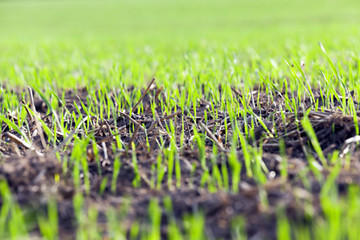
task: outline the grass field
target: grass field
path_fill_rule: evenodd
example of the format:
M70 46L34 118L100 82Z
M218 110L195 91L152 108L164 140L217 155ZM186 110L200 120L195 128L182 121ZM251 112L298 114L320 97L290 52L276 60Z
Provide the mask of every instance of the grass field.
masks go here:
M256 0L165 1L159 0L124 1L82 1L0 0L0 207L0 239L299 239L360 239L360 205L359 125L360 36L360 2L353 0L312 1Z

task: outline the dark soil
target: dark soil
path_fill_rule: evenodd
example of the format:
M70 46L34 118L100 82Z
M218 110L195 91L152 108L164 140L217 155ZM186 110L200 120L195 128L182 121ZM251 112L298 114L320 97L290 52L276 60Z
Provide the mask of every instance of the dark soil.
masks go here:
M165 239L168 231L167 226L171 218L175 217L179 224L185 215L201 211L205 217L205 232L209 239L232 239L231 221L240 215L246 222L246 232L249 239L276 239L276 213L279 208L284 209L289 220L303 224L311 224L305 205L311 204L315 215L322 215L318 197L322 184L309 170L304 173L309 185L305 184L299 174L307 168L309 155L313 156L318 163L321 174L326 178L332 165L329 160L335 150L339 150L341 156L350 151L351 157L350 166L341 170L336 182L339 192L345 194L349 185L360 183L360 175L359 152L355 144L347 140L356 135L356 130L353 116L342 115L336 108L342 104L335 99L326 100L315 91L314 99L306 98L301 102L303 109L295 114L285 110L284 94L293 95L283 92L273 96L265 95L259 87L245 97L247 106L251 108L255 115L239 116L235 119L241 131L250 130L246 140L254 146L263 145L262 159L268 170L266 183L248 176L241 147L236 148L237 160L242 163L241 179L237 193L221 190L215 192L209 191L208 184L200 185L205 168L212 174L215 166L228 168L231 188L232 188L231 176L232 172L228 157L232 147L232 137L234 124L230 120L228 113L215 104L217 111L217 118L213 113L211 103L204 99L199 99L195 118L194 109L182 109L178 106L170 113L163 113L161 106L161 100L165 103L167 98L158 87L151 86L149 91L142 90L144 98L134 111L130 113L135 104L130 104L124 100L121 104L129 111L117 112L109 118L104 108L105 119L101 121L100 116L86 112L81 107L83 103L86 107L92 101L96 107L100 104L86 89L65 92L65 97L57 109L57 117L62 112L70 112L64 119L70 133L83 139L92 138L85 155L88 163L90 184L90 193L86 194L82 173L81 185L77 190L72 175L73 164L70 160L68 173L62 170L63 161L69 159L75 142L72 136L68 142L59 130L55 142L48 142L48 136L36 125L36 121L28 115L26 125L21 129L31 140L33 146L27 146L18 133L10 129L6 122L2 122L0 178L6 180L17 202L24 208L37 212L46 212L48 200L56 198L58 205L60 234L62 238L74 238L77 227L73 206L73 197L80 192L84 193L86 207L93 206L99 210L98 222L106 225L106 210L111 206L117 208L124 206L127 199L131 199L124 224L128 231L135 220L143 224L149 223L148 206L151 199L157 198L162 209L161 233ZM153 171L151 166L156 166L158 155L164 154L158 144L163 141L164 148L171 145L170 120L174 124L175 138L181 170L181 188L176 187L176 179L174 173L172 185L168 185L166 171L160 188L152 188ZM324 167L312 145L309 137L300 123L307 109L314 109L315 104L327 110L320 111L308 111L308 116L329 165ZM28 93L23 99L23 104L29 108L33 107L47 126L53 130L55 116L41 98L34 92L33 102ZM198 131L206 136L206 166L201 166L199 152L193 133L194 125ZM115 193L111 191L114 158L120 158L121 165ZM280 140L284 140L288 175L286 179L280 176L282 156L279 146ZM81 114L93 135L87 137L82 127L76 130L72 114L79 118ZM136 154L139 167L140 185L135 188L133 181L136 175L132 158ZM110 102L118 109L119 102L114 100L119 96L119 92L109 92L104 101ZM166 197L172 198L173 216L168 215L163 202ZM118 132L124 148L113 150L116 143L114 132ZM103 178L109 179L103 193L99 194ZM156 103L156 119L154 120L150 103ZM7 117L17 123L19 117L10 113ZM184 144L179 145L184 121ZM243 98L241 91L233 89L235 97ZM214 143L218 148L218 154L214 157L212 152ZM267 204L259 197L266 192ZM255 114L265 120L263 126L257 119ZM35 226L31 230L35 235L40 230ZM47 146L43 147L41 131ZM13 91L21 98L20 90ZM94 149L93 145L97 145L98 155ZM224 133L227 127L229 136ZM107 236L106 227L103 234Z

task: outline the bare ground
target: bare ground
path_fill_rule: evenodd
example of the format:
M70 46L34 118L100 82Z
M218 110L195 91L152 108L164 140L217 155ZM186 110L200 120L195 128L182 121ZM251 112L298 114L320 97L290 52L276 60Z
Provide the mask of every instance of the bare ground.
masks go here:
M21 130L31 139L32 145L28 145L16 131L10 129L7 123L2 122L0 178L6 180L17 202L30 214L38 212L46 212L48 200L56 198L58 206L60 237L65 238L74 238L77 227L72 200L79 191L85 194L85 207L94 206L99 212L98 221L100 226L104 226L103 235L107 236L107 223L106 212L109 207L122 208L130 198L130 204L123 222L124 227L128 232L134 220L146 225L149 221L148 210L150 200L157 198L162 209L161 219L161 233L163 238L167 238L169 221L174 218L182 229L181 220L185 215L201 211L205 217L205 231L208 238L217 238L228 239L232 238L232 221L238 216L242 216L246 224L246 232L249 239L276 239L276 213L278 209L284 209L290 221L311 226L312 218L308 215L321 216L322 212L319 201L319 195L322 183L308 168L308 156L313 156L320 174L326 179L332 166L329 158L334 151L339 151L340 156L350 153L350 161L341 170L336 180L336 186L341 194L345 194L349 185L360 183L359 150L351 139L357 134L353 116L344 115L336 108L342 104L337 99L325 100L316 90L314 99L306 98L302 102L302 110L296 113L285 111L286 103L283 96L292 93L279 92L272 97L262 92L260 87L244 97L239 90L233 89L235 97L246 99L244 103L256 115L240 116L236 120L241 131L253 128L254 136L248 135L246 140L255 146L263 145L262 159L268 171L265 173L266 183L261 184L259 179L250 178L247 172L243 149L236 148L237 160L242 163L238 192L234 192L222 190L212 191L208 182L202 183L202 177L207 169L211 175L217 169L226 168L229 174L229 188L232 189L232 168L229 161L232 145L233 125L230 120L228 111L220 111L220 106L216 106L217 116L213 115L211 102L199 98L195 118L194 109L186 109L182 112L180 107L167 114L162 111L160 100L166 101L166 97L159 88L151 86L148 91L142 90L144 113L139 115L133 105L129 106L127 102L122 103L128 111L116 113L116 118L106 118L102 122L98 116L86 113L81 105L88 106L89 100L94 101L85 89L66 92L64 99L56 113L60 117L60 111L69 112L65 119L70 134L76 135L83 139L91 138L81 128L76 129L71 114L75 114L78 119L81 115L93 136L85 154L89 169L90 191L86 193L83 170L80 168L81 183L79 188L75 187L72 172L75 164L70 160L67 173L62 170L63 162L71 158L71 153L75 142L73 137L66 139L59 130L55 142L49 141L39 121L27 115L28 127L24 126ZM163 141L164 148L170 146L172 136L169 131L170 119L174 124L176 145L178 149L178 158L181 170L181 187L177 187L175 173L171 185L168 184L167 169L159 188L153 187L154 169L157 163L158 155L164 154L159 145ZM33 90L34 100L27 94L23 102L29 109L33 108L48 127L53 130L54 115L42 99ZM300 123L304 116L304 112L316 104L324 111L308 111L308 116L324 154L328 166L324 166L321 157L317 155L308 135ZM194 138L193 129L195 125L197 131L206 135L206 166L201 165L198 147ZM111 191L111 182L115 157L120 159L121 167L116 183L116 191ZM137 158L140 185L135 187L133 182L136 177L133 156ZM164 202L168 196L172 199L173 213L169 214L164 207ZM117 130L124 147L120 149L112 150L117 141L114 134ZM287 178L281 177L282 160L287 157ZM117 92L109 92L109 99L117 109L115 98ZM153 101L156 105L156 119L154 120L150 105ZM7 117L17 123L19 117L10 112ZM281 154L279 146L280 141L284 141L285 155ZM35 224L30 230L34 235L38 234L39 229ZM180 137L184 125L184 144L180 147ZM219 149L217 155L213 156L213 144ZM102 186L104 177L108 179L106 186ZM262 125L255 116L260 116L263 121ZM308 213L308 205L312 206L312 212ZM98 154L92 147L97 144ZM15 90L19 97L21 91ZM228 128L228 137L224 132Z

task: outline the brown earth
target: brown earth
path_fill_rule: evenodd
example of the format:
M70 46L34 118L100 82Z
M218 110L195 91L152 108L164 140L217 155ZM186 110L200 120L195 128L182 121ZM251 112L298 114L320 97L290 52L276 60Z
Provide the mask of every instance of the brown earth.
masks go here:
M38 121L28 115L27 120L28 125L21 129L31 140L32 146L28 145L16 131L10 129L6 123L2 122L0 178L6 180L17 202L25 209L29 209L34 212L46 212L48 200L56 198L58 205L60 236L64 238L74 238L77 226L74 213L73 199L77 192L85 193L85 206L97 208L99 212L98 223L106 226L106 211L111 206L117 208L124 206L127 200L132 199L123 225L128 231L135 220L143 224L148 224L148 206L151 199L157 198L162 209L161 234L166 239L169 220L175 218L181 229L181 220L187 214L201 211L205 217L205 232L209 239L229 239L233 237L231 226L232 220L237 216L242 216L246 223L246 232L249 239L276 239L276 212L283 208L291 221L306 224L312 223L306 206L311 205L315 216L323 214L318 200L322 184L311 171L304 171L308 165L308 155L313 156L322 175L326 178L333 164L327 159L328 166L323 166L321 159L316 153L306 132L300 123L307 109L314 109L315 104L324 107L323 111L308 111L308 116L326 159L336 150L343 156L349 151L352 157L349 165L341 170L336 182L336 186L341 194L345 194L349 185L360 183L359 151L355 144L347 140L357 135L353 116L341 114L337 107L343 104L336 99L326 100L316 90L314 99L306 98L301 103L303 109L295 114L286 110L286 104L283 95L292 93L279 92L272 96L267 95L257 88L246 96L242 95L240 91L233 89L234 97L245 99L244 103L255 115L239 116L236 120L241 131L253 129L253 136L248 135L247 141L256 146L263 144L262 160L268 170L265 174L266 183L248 176L242 148L236 148L237 159L242 165L238 192L220 190L216 192L209 190L208 182L202 185L202 177L207 168L211 175L215 167L228 169L229 175L229 187L232 188L232 168L229 161L232 145L233 125L230 120L228 112L220 111L220 106L215 106L217 117L212 114L212 103L204 99L199 99L196 111L196 120L192 118L195 114L193 109L174 108L172 113L163 113L161 106L161 99L165 102L167 98L161 89L149 85L149 91L142 90L144 113L140 113L125 101L122 103L128 111L116 113L116 117L108 118L104 109L105 118L102 122L99 116L88 114L81 108L82 104L88 106L89 101L95 101L85 89L65 92L65 101L60 103L57 113L69 111L65 118L70 133L65 138L59 130L55 142L48 142L48 137ZM164 155L159 146L162 140L165 148L171 145L170 120L174 123L176 144L181 171L181 187L176 187L176 178L174 172L172 184L168 185L167 170L159 188L152 188L153 170L152 166L156 166L158 154ZM71 158L71 150L75 147L74 134L83 139L93 139L87 147L86 157L89 169L90 193L86 193L83 171L81 167L81 184L79 188L75 187L72 173L74 162L69 162L69 170L66 174L62 168L63 161ZM53 130L54 115L42 99L33 90L34 100L27 94L22 103L29 108L34 108L46 125ZM206 166L201 166L198 148L193 133L194 126L206 136ZM111 181L113 174L114 158L120 158L121 168L117 179L115 192L111 191ZM88 124L88 132L92 132L93 138L86 135L82 128L75 129L75 123L70 114L86 119L83 124ZM140 179L140 185L135 188L133 182L136 175L132 158L136 154ZM173 215L169 215L164 207L164 200L167 196L172 199ZM117 130L124 147L113 151L116 140L114 134ZM286 179L280 175L284 157L288 159ZM107 101L112 101L117 110L116 96L119 92L109 92ZM279 143L283 139L285 146L285 156L280 155ZM180 147L182 122L184 122L184 144ZM19 117L15 114L9 113L7 117L17 123ZM156 103L156 119L154 120L150 105ZM103 178L109 178L101 195ZM213 144L218 147L218 155L213 156ZM35 225L31 230L35 236L39 230ZM310 182L309 187L304 182L300 173ZM265 120L263 126L255 116ZM104 227L103 236L107 236L106 227ZM99 152L93 151L95 143ZM261 199L265 192L267 201ZM13 92L20 96L20 89ZM224 132L228 127L228 137ZM135 110L130 115L130 108Z

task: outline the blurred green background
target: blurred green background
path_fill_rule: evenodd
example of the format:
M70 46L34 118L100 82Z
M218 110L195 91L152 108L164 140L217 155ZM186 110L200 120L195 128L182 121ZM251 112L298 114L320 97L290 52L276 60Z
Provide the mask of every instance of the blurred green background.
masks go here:
M360 1L354 0L304 1L284 0L206 0L188 0L86 1L39 0L27 1L14 0L0 1L0 81L16 85L30 84L47 85L70 88L79 85L97 85L99 81L138 85L143 85L156 75L161 83L175 82L182 83L198 78L199 74L206 74L206 81L217 83L225 81L238 86L240 78L252 78L256 70L266 75L272 74L281 77L286 68L284 60L308 61L310 67L321 64L321 52L317 43L321 41L332 55L338 55L347 60L358 56L359 51L360 21Z
M148 0L126 1L73 1L51 0L43 1L37 0L29 1L10 0L12 1L0 1L0 24L1 38L26 38L30 39L49 38L67 38L126 39L132 38L173 40L178 39L205 39L210 40L214 37L218 39L237 38L252 33L271 38L280 33L297 34L316 34L320 36L324 34L340 35L358 30L360 19L360 1L352 0L322 0L314 1L304 0L300 1L290 0L210 0L206 1L192 0ZM332 31L338 29L338 33ZM327 32L331 29L332 33Z

